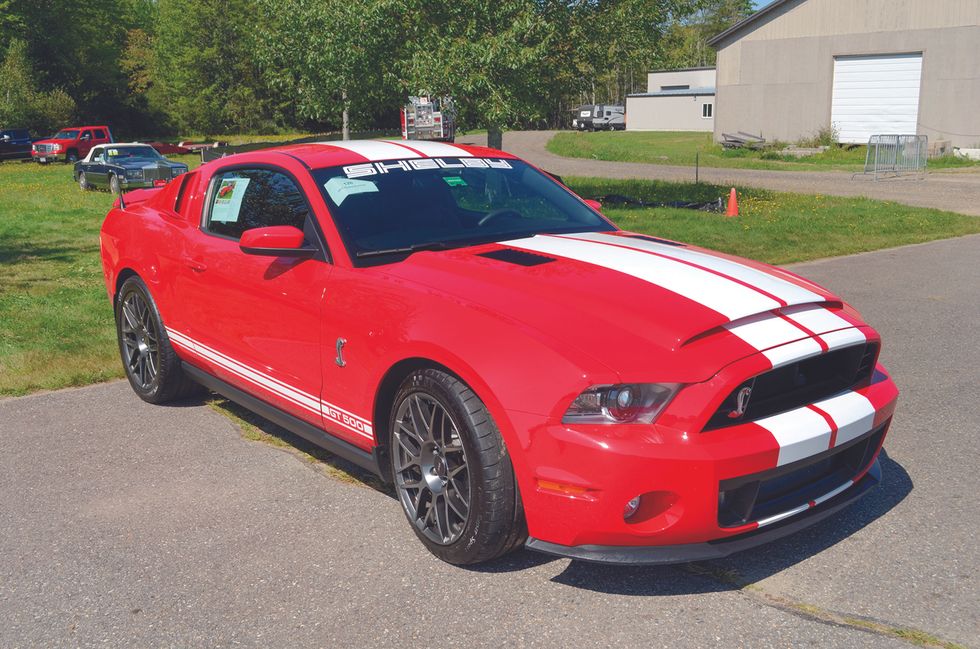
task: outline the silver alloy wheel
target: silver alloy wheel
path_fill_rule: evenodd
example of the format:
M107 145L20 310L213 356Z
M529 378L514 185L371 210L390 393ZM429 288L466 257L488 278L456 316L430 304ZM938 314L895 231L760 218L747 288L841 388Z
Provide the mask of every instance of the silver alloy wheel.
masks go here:
M110 192L114 194L120 194L120 183L118 178L115 174L110 174L109 179L109 184Z
M440 545L448 545L459 539L465 529L469 513L470 489L466 455L457 425L448 411L435 398L424 392L412 392L400 402L396 411L394 436L397 441L395 461L395 480L399 498L410 519L420 532L433 542Z
M149 388L157 375L159 364L159 337L148 303L138 291L132 291L125 297L121 311L121 330L127 371L140 388L145 390Z
M82 190L88 190L88 185L87 180L84 171L79 173L78 181L79 185Z

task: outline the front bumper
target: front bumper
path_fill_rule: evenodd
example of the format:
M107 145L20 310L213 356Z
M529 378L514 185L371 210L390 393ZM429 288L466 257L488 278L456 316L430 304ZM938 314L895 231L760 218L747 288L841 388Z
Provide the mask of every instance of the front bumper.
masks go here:
M54 162L67 162L67 153L63 151L61 152L43 152L31 151L31 157L34 161L43 163Z
M777 417L788 422L782 429L764 426L762 420L701 432L663 425L571 427L511 411L511 424L529 432L517 469L529 532L529 548L586 559L614 561L616 557L635 557L632 562L672 562L733 552L770 539L796 521L812 521L878 483L872 471L894 413L899 391L879 364L871 384L816 403L837 415L838 432L823 428L825 419L806 406ZM637 495L642 495L639 512L624 520L624 505ZM741 369L728 384L737 385L745 378ZM856 402L866 409L846 418ZM717 386L705 386L705 392L716 391Z
M880 484L882 475L880 462L877 458L865 475L854 485L827 501L800 514L769 526L735 536L707 542L666 546L609 546L593 545L565 546L529 537L526 543L526 548L544 553L573 559L596 563L640 565L662 565L718 559L774 541L797 532L831 516L858 500Z

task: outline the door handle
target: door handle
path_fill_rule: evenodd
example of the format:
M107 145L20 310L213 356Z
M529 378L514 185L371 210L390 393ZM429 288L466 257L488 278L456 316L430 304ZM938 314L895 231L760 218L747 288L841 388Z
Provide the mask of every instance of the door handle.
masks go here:
M187 261L188 268L189 267L195 272L199 273L204 271L208 268L203 262L197 261Z

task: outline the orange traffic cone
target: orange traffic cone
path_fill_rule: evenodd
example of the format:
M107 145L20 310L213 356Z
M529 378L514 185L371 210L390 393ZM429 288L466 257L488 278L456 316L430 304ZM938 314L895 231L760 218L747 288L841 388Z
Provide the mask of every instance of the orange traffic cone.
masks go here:
M730 193L729 199L727 204L726 215L728 217L733 217L738 216L739 212L738 210L737 195L736 189L732 186Z

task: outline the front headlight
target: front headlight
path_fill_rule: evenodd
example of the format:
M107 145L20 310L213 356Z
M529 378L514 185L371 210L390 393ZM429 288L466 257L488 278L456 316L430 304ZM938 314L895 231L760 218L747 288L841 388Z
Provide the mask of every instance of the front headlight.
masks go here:
M594 386L586 390L575 399L561 420L567 424L583 424L652 423L681 388L683 384L673 383L655 383L653 384L627 384Z
M61 151L62 149L63 148L61 144L54 144L52 147L52 151L57 152Z
M182 174L187 173L188 168L184 167L173 167L172 170L172 178L175 178Z
M142 169L131 169L126 171L126 177L130 179L142 179L144 174Z

